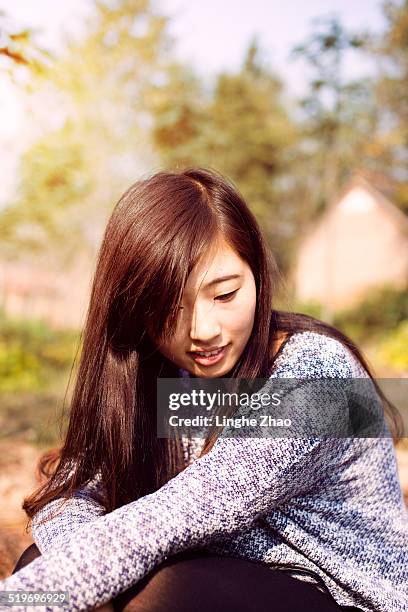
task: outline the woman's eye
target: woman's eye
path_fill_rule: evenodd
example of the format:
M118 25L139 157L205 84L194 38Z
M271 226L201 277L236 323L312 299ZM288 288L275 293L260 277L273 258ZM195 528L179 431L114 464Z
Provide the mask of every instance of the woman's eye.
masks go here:
M214 298L223 302L230 301L231 298L237 293L238 289L237 290L230 292L226 294L221 295Z

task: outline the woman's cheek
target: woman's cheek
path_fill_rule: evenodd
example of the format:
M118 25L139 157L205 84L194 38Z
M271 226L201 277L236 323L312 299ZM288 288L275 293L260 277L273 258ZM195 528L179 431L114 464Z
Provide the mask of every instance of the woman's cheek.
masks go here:
M253 322L254 320L255 308L251 301L246 299L244 300L237 300L232 309L225 316L226 327L233 331L239 332L241 333L247 331L248 327L252 327Z

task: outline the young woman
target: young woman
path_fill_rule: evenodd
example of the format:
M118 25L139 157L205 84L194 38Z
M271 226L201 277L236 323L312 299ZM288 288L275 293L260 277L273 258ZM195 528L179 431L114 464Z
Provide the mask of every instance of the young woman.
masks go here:
M44 457L41 468L49 478L22 506L32 519L35 544L19 561L14 574L0 583L0 590L69 591L70 601L63 609L88 610L97 608L154 611L350 610L400 612L408 603L408 518L398 478L393 441L397 442L402 433L397 411L379 389L362 354L352 341L334 328L308 316L276 310L271 306L279 274L255 219L239 192L230 182L211 169L190 168L179 172L161 171L132 185L116 205L105 231L93 283L65 443L56 455ZM392 434L384 437L227 437L213 431L203 441L158 438L156 427L156 379L166 377L292 380L332 379L334 383L354 378L373 380ZM304 418L315 400L306 393L301 403L295 393L287 392L294 411ZM335 386L333 403L338 402L340 417L350 409L342 389ZM330 404L319 404L322 415Z

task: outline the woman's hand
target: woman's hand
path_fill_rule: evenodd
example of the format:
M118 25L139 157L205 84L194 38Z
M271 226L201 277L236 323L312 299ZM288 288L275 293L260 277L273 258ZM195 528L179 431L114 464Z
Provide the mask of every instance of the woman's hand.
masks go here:
M113 612L114 610L113 604L110 602L109 602L99 607L94 609L95 612Z

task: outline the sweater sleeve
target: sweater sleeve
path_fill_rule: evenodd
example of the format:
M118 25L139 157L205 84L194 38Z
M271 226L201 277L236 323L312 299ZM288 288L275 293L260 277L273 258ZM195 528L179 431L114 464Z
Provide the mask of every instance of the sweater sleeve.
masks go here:
M67 590L70 597L68 610L89 610L108 601L140 580L160 563L175 553L202 546L214 539L246 529L256 520L273 508L298 495L307 494L318 483L325 471L332 469L339 457L343 440L326 439L219 437L209 453L199 458L155 492L119 508L83 526L58 550L51 550L0 583L1 590ZM339 342L324 338L315 352L309 350L313 338L302 338L300 336L286 347L285 365L275 371L274 376L286 376L288 371L286 364L292 364L288 376L307 377L313 376L340 377L353 376L354 358Z
M95 492L101 492L103 485L99 473L89 483L74 492L73 496L67 500L59 497L50 501L33 516L31 528L33 540L42 554L53 548L60 548L72 534L76 532L82 525L95 520L106 513L104 506L95 499ZM203 442L201 438L182 438L186 464L191 462L198 455Z
M63 546L67 539L83 525L96 519L106 513L104 506L97 501L94 496L95 491L99 491L102 484L98 474L94 479L81 488L74 492L73 496L67 500L60 497L49 502L34 515L31 526L32 536L35 543L42 554L53 548L57 549Z

